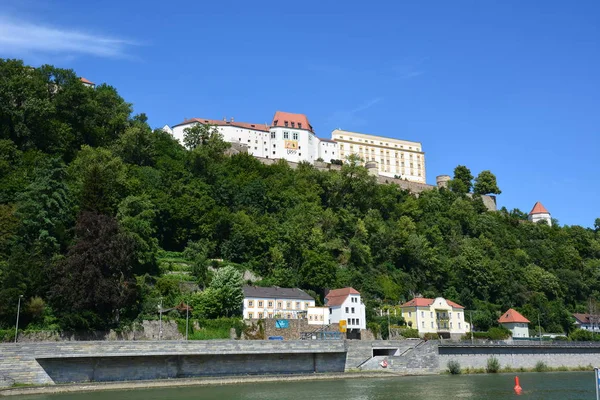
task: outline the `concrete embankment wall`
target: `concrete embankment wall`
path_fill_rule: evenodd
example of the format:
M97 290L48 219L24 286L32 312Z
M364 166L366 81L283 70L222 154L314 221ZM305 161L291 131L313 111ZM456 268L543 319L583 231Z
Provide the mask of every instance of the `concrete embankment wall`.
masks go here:
M20 383L45 384L76 382L177 378L207 376L314 373L331 372L343 372L346 364L346 350L344 341L192 341L188 342L158 341L124 342L79 342L4 344L0 346L0 377Z
M598 366L600 362L600 345L580 346L564 344L566 345L525 345L503 346L443 346L439 346L439 367L441 371L447 370L447 363L452 360L459 362L462 368L485 368L489 358L494 357L498 359L502 367L508 366L514 368L533 368L540 361L553 368L562 367Z

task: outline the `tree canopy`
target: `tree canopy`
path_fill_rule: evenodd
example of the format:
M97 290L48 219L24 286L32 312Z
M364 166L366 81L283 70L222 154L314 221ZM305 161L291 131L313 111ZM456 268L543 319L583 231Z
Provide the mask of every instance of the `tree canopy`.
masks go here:
M474 325L481 329L492 326L503 311L513 306L533 322L539 316L545 330L570 330L570 312L585 312L590 298L600 299L600 230L579 227L526 223L527 215L518 209L488 212L477 196L465 196L473 187L475 194L500 193L493 173L483 170L475 180L467 166L458 166L448 189L434 189L415 196L392 184L379 184L359 162L345 163L340 170L321 171L305 162L293 169L283 160L267 166L248 154L226 155L227 143L210 127L205 126L187 149L162 130L151 130L144 115L132 115L131 106L108 84L91 88L83 86L74 72L49 66L32 69L15 60L0 60L0 328L14 325L18 296L23 295L30 306L23 309L22 327L41 320L41 315L54 315L63 329L112 327L146 317L155 317L161 297L166 308L190 300L189 287L206 288L193 307L203 317L239 315L241 271L250 271L256 284L304 288L322 299L325 289L352 286L363 294L369 309L408 300L417 292L425 296L442 295L474 311Z

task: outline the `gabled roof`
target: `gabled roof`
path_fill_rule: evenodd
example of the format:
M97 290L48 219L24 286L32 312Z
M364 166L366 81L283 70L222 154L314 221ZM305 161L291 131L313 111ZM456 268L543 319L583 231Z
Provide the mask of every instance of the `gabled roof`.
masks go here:
M591 322L590 318L590 314L576 313L574 313L573 316L579 323L586 324L590 324Z
M499 318L498 322L502 324L505 323L530 323L530 321L518 312L512 308L507 311Z
M254 298L277 299L286 299L309 300L313 300L315 299L302 290L298 288L263 287L251 286L244 286L243 290L245 298Z
M298 114L279 111L276 111L272 124L273 127L286 127L286 121L287 123L287 128L308 130L313 132L313 129L309 122L307 117L303 114Z
M189 119L186 119L182 122L173 126L174 127L195 123L206 124L216 126L233 126L253 130L261 131L265 132L269 132L269 127L265 124L258 124L242 122L232 121L217 120L197 118L193 118Z
M435 300L436 299L416 297L400 306L403 307L428 307L432 305ZM449 305L454 308L459 308L464 309L464 307L450 300L445 299L448 304Z
M539 202L536 202L533 208L529 214L530 215L536 214L540 214L544 213L546 214L550 214L548 210L538 201Z
M331 307L334 306L339 306L343 304L347 297L351 294L356 294L361 295L358 291L351 287L346 287L346 288L330 290L326 297L325 296L326 301L326 305Z
M94 83L87 79L83 77L81 77L79 78L82 83L86 84L95 85Z

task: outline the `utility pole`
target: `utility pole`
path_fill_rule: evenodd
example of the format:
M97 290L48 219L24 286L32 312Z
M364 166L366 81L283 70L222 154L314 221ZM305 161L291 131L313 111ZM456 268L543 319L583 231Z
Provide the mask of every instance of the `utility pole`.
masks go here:
M20 310L20 304L21 300L23 297L23 295L19 295L18 302L18 306L16 322L15 333L15 338L14 342L15 344L17 343L18 335L18 329Z

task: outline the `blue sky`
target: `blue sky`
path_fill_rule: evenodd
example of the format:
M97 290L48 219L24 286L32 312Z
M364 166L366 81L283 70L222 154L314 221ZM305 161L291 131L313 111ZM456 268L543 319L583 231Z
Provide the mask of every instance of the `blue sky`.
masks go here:
M316 1L288 2L111 0L92 2L73 0L2 0L0 11L0 57L18 57L33 65L48 63L73 70L96 83L106 82L116 87L123 97L134 104L136 112L146 112L153 127L176 124L186 117L224 118L260 123L270 122L275 110L306 113L319 136L327 138L334 127L422 142L425 151L428 183L435 183L435 175L450 174L457 164L467 165L475 175L486 168L495 173L503 193L498 198L499 205L529 211L536 201L541 201L561 224L591 226L600 214L597 199L600 195L600 4L597 0L561 1L388 1Z

